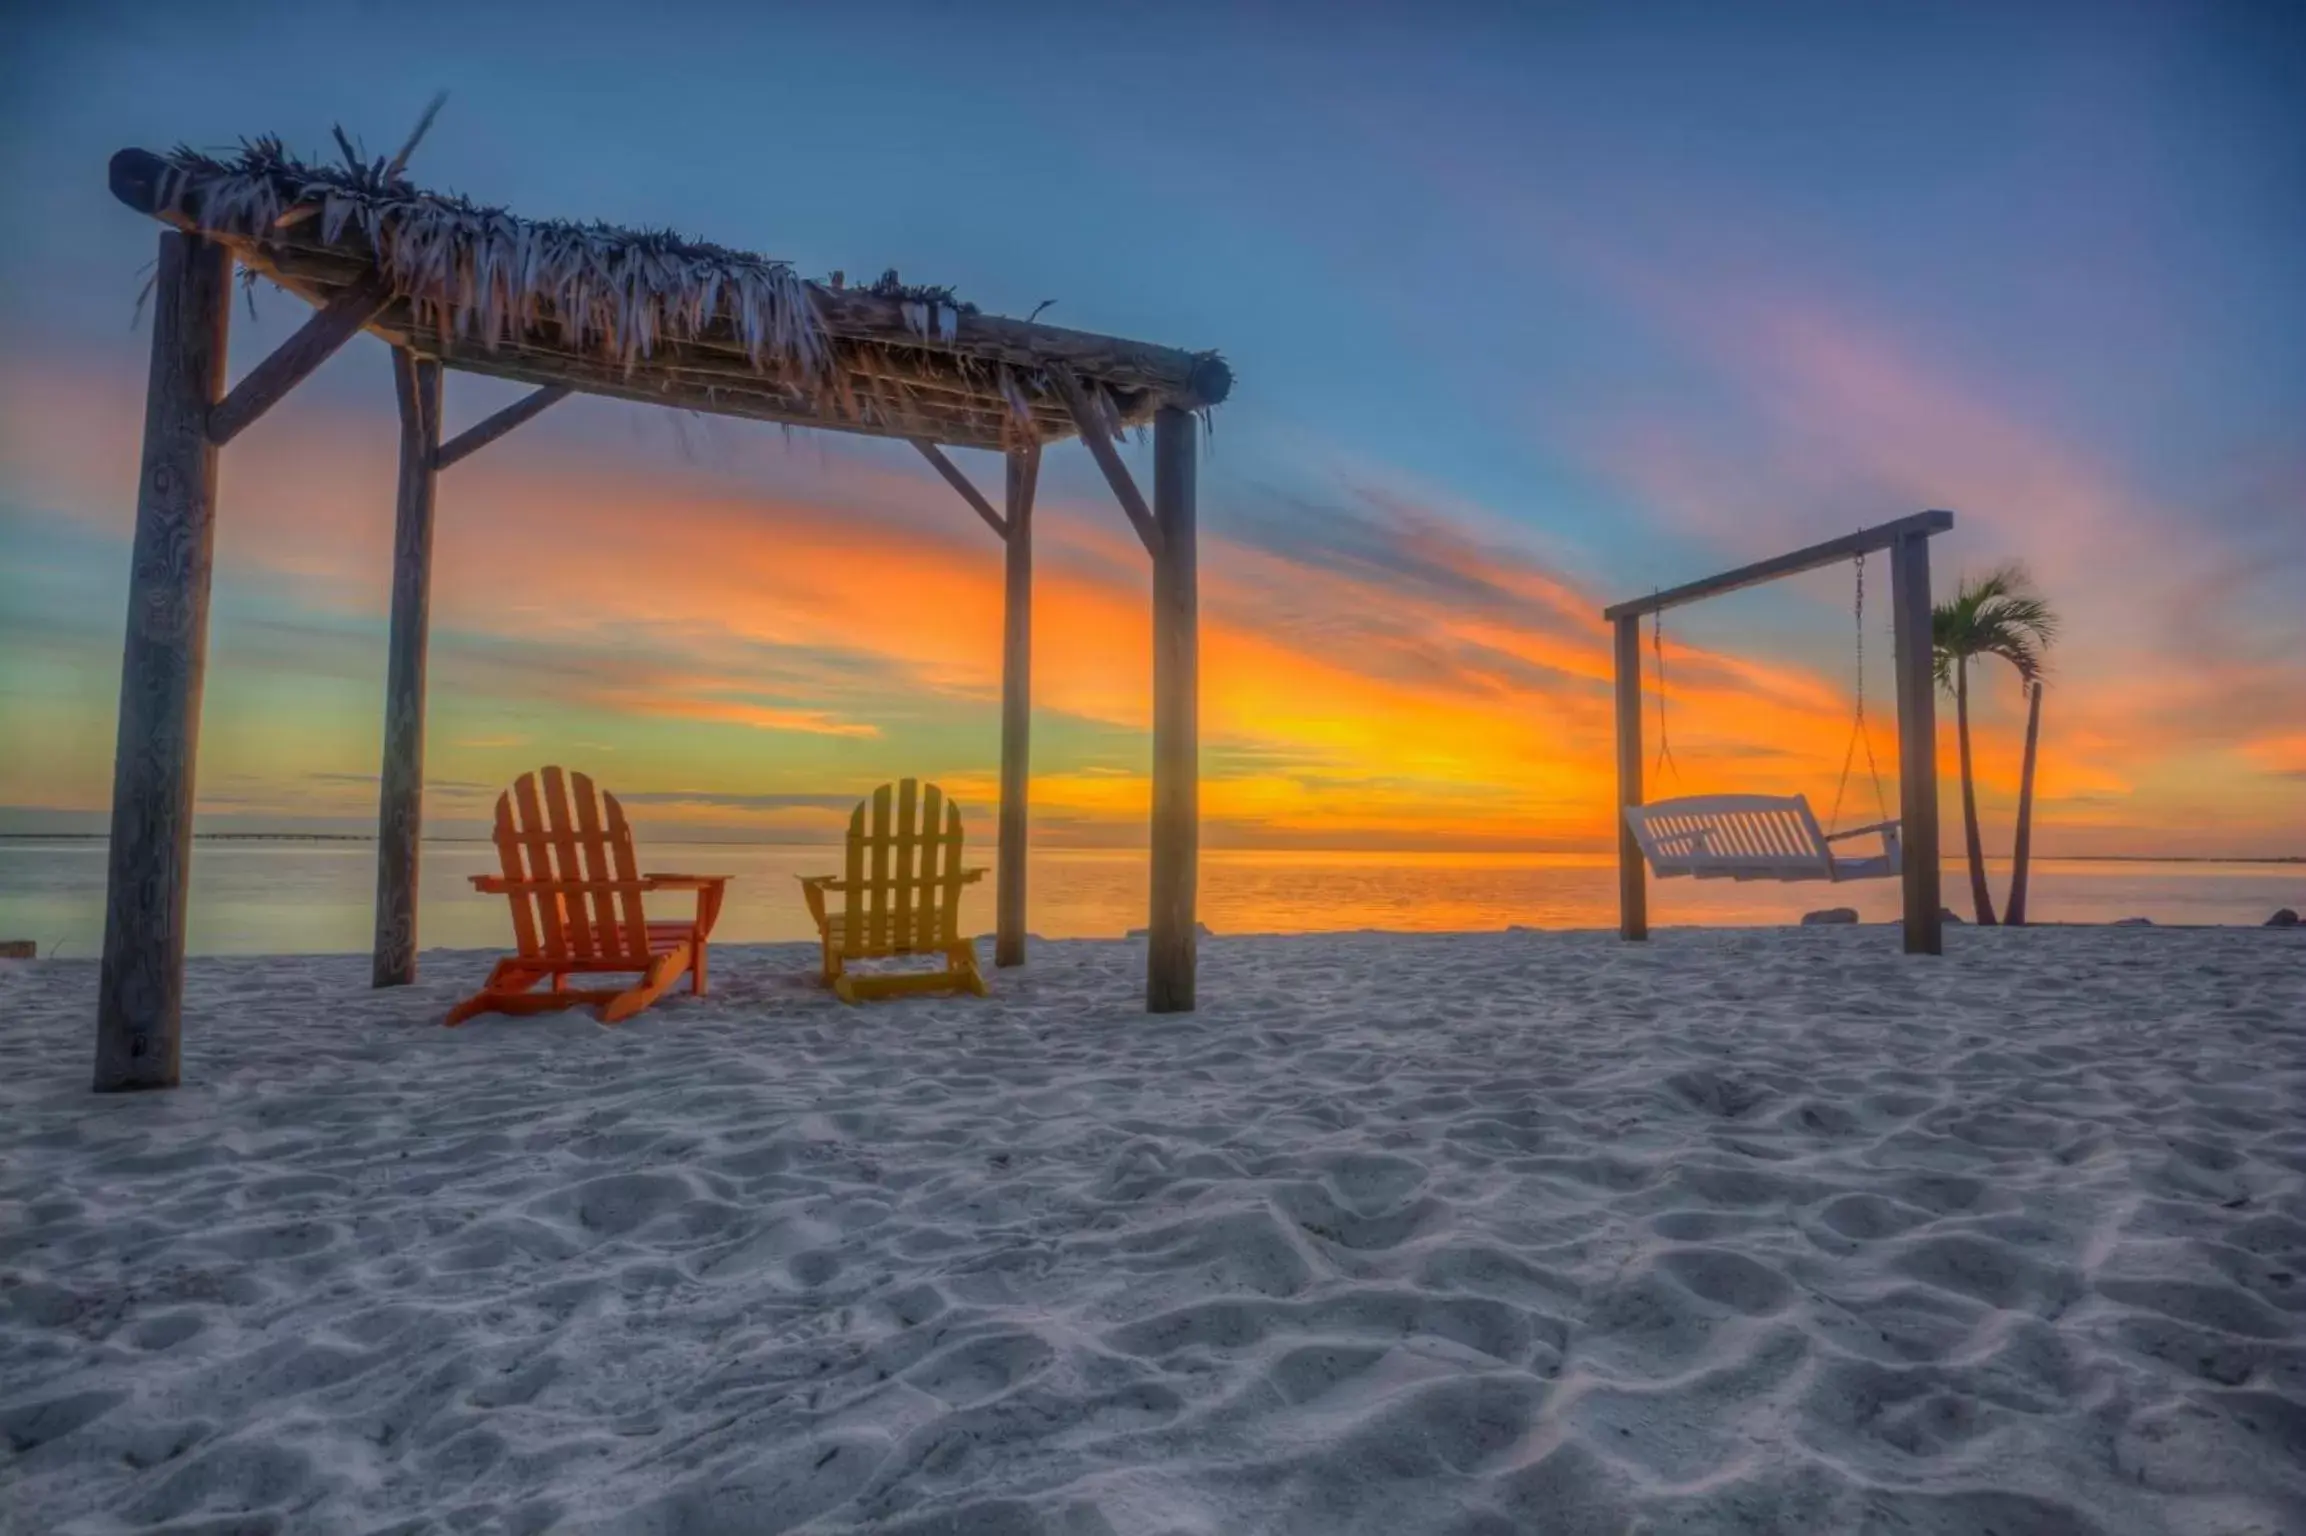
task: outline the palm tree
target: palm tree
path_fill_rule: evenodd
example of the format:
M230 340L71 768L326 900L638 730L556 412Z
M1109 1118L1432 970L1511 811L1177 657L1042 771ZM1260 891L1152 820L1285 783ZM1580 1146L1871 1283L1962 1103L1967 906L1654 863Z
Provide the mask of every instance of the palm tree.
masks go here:
M1972 657L1998 656L2010 663L2029 686L2040 679L2043 651L2054 638L2058 620L2034 589L2022 564L2008 563L1975 581L1964 580L1952 600L1935 606L1932 617L1934 669L1939 684L1951 692L1955 701L1966 845L1976 922L1991 926L1996 920L1986 873L1976 804L1969 716L1969 663Z

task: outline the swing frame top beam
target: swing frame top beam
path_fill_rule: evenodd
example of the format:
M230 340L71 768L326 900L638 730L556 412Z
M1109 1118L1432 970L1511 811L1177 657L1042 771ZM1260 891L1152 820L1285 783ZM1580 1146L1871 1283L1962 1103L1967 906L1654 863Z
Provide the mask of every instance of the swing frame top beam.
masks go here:
M1893 546L1907 538L1949 532L1955 522L1952 512L1931 509L1736 569L1608 607L1602 617L1613 622L1637 618L1725 594Z

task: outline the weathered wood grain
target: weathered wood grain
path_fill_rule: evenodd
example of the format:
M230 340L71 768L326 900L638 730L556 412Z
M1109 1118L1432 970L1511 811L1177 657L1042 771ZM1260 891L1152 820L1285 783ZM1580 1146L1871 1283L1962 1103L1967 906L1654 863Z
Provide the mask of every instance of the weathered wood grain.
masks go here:
M1198 680L1196 418L1189 412L1165 407L1154 423L1155 504L1160 536L1153 563L1154 722L1147 1006L1154 1013L1190 1011L1196 1006L1198 803Z
M995 965L1002 967L1022 965L1026 958L1028 821L1030 772L1032 587L1032 525L1040 458L1039 445L1028 445L1006 454L1006 517L1000 782L997 860Z
M1648 931L1646 911L1646 864L1644 854L1622 808L1644 804L1641 647L1638 616L1625 616L1614 622L1616 745L1618 812L1614 818L1617 832L1621 938L1631 941L1647 939Z
M1900 763L1904 951L1910 954L1942 954L1941 875L1928 530L1916 529L1890 546L1894 652Z
M416 976L430 586L442 398L441 366L396 348L392 354L401 433L379 811L372 986L409 985Z
M93 1086L99 1092L174 1087L180 1076L182 990L197 752L213 559L218 450L208 435L209 416L225 379L232 260L223 246L171 230L162 234L154 286L153 334L121 684Z
M1953 526L1953 513L1931 509L1706 578L1605 608L1603 617L1613 622L1625 617L1639 617L1852 559L1857 555L1892 548L1910 536L1945 532Z

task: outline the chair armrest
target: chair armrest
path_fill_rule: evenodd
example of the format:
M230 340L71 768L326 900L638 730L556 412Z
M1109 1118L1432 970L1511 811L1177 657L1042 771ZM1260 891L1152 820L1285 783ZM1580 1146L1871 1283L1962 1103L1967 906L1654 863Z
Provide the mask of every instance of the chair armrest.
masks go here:
M986 867L965 868L961 873L960 883L967 884L974 883L980 880L990 872Z
M1829 843L1876 833L1895 835L1901 826L1901 820L1890 820L1825 835L1824 840Z
M672 873L651 873L643 875L641 884L644 891L669 890L689 890L696 894L696 910L693 925L700 942L708 937L717 920L731 876L703 876Z
M807 906L821 936L828 932L829 920L824 893L829 889L840 888L843 884L839 876L799 876Z
M514 889L514 884L501 875L476 875L469 878L476 891L489 894L505 894Z

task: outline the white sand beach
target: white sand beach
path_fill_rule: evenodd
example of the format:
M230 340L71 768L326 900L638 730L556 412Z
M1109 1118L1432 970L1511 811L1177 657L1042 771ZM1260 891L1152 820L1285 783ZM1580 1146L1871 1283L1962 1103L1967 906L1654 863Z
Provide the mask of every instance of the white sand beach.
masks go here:
M1666 931L1644 948L1597 933L1211 939L1197 1015L1144 1016L1135 944L1049 943L990 998L841 1007L813 987L804 947L717 948L713 999L677 998L613 1032L580 1015L435 1027L487 955L432 953L417 989L370 992L365 957L191 961L184 1088L168 1095L89 1095L94 966L51 961L0 968L0 1526L12 1532L934 1532L973 1536L1543 1532L2306 1533L2306 933L1956 929L1943 960L1902 958L1891 930Z

